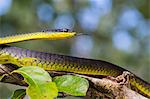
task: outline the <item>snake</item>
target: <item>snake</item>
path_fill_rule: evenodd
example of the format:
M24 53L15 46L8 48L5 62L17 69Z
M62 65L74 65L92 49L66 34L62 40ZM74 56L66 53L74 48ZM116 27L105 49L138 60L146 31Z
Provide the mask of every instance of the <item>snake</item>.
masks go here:
M12 43L25 41L30 40L37 40L41 39L54 40L68 38L74 37L74 36L78 35L78 33L70 30L68 29L55 29L51 30L47 30L39 32L34 32L21 34L8 36L2 37L0 37L0 64L6 64L10 63L19 66L17 67L30 66L37 66L42 68L47 71L53 71L51 70L58 71L62 71L69 72L86 75L93 75L111 76L116 77L120 75L125 71L127 71L133 74L133 77L129 79L130 84L134 87L143 95L150 98L150 84L126 69L123 68L117 65L101 60L92 59L76 57L64 55L56 54L52 53L42 52L26 49L21 48L8 45L8 44Z

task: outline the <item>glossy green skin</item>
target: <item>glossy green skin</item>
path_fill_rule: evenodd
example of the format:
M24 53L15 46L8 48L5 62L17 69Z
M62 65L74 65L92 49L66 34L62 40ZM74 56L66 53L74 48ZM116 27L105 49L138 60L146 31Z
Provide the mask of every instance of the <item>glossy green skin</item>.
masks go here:
M0 50L0 63L3 64L10 63L14 64L18 66L38 66L43 68L48 71L52 70L57 71L63 71L76 73L80 74L96 75L113 76L115 77L120 75L125 71L129 71L118 66L105 61L89 59L74 57L62 55L48 53L42 52L33 51L19 48L15 47L11 47L6 45L1 45ZM150 97L150 84L144 81L135 75L130 79L130 81L131 85L136 88L143 94L148 97Z
M72 32L67 29L58 29L60 30L48 31L31 33L27 33L19 35L9 36L1 38L0 39L0 64L5 64L10 63L14 64L18 66L38 66L43 68L48 71L50 70L59 71L63 71L70 72L87 75L94 75L92 76L98 75L109 76L113 76L115 77L120 75L125 71L129 71L118 66L105 61L89 59L74 57L62 55L46 53L42 52L33 51L5 45L1 45L11 43L24 41L29 40L43 39L47 39L51 40L54 39L58 39L69 38L77 35L76 32ZM148 97L150 97L150 84L144 81L135 75L133 73L133 77L130 80L131 85L136 88L143 94Z

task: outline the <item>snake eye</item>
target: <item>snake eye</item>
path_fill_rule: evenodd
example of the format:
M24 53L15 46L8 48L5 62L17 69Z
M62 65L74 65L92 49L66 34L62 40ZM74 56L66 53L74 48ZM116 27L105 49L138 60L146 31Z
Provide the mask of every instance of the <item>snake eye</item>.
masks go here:
M66 28L65 28L61 30L63 31L61 32L69 32L70 30Z
M70 30L66 28L62 28L64 29L58 29L52 30L55 32L69 32Z

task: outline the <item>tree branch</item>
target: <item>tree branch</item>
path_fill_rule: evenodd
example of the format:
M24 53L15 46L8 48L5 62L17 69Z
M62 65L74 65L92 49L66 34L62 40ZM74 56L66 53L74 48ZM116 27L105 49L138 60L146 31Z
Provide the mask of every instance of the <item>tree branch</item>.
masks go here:
M88 76L76 74L70 73L68 74L71 74L85 78L89 80L90 82L90 86L86 97L95 98L105 98L110 99L114 98L119 99L125 98L126 99L145 99L147 98L130 89L127 86L129 82L128 83L128 79L129 73L128 72L124 72L124 73L116 78L112 77L102 78L102 79L90 77ZM17 74L11 74L12 71L18 69L18 67L14 65L10 64L8 64L4 65L0 64L0 76L4 76L0 79L0 82L14 84L24 86L29 86L23 81L23 77L21 75ZM49 72L51 76L58 76L67 74L69 73L63 72L58 72L53 71ZM69 96L66 94L60 94L60 96ZM118 83L118 80L122 81Z

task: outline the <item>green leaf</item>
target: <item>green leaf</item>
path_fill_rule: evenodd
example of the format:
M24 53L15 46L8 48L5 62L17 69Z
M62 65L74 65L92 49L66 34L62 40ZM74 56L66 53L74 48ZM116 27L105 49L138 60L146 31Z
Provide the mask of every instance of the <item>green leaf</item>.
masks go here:
M24 89L18 89L14 91L11 97L11 99L23 99L26 94L26 90Z
M58 90L55 83L53 82L52 81L50 75L43 69L39 67L31 66L26 66L28 67L23 67L18 69L18 70L13 71L13 73L18 73L22 75L25 79L25 82L28 83L29 87L26 90L27 95L29 95L31 99L52 99L58 95Z
M89 84L87 80L83 78L76 76L69 75L65 75L63 76L58 76L54 78L54 82L55 82L59 91L60 92L64 92L71 95L76 96L85 96L89 86Z

